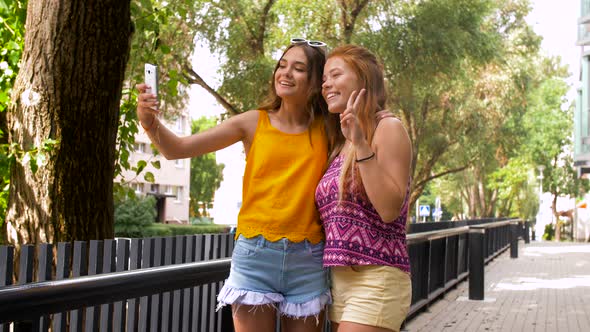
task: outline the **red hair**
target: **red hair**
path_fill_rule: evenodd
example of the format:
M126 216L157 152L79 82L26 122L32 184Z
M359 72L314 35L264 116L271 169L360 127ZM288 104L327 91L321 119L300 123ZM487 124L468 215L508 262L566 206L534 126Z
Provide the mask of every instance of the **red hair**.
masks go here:
M344 45L333 50L327 58L340 58L350 67L356 76L360 85L359 89L366 89L365 95L361 102L357 111L357 117L361 128L365 134L367 141L371 146L376 128L376 113L381 110L384 110L387 100L387 96L382 64L373 53L363 47L354 45ZM362 181L359 174L354 160L356 154L352 146L344 161L339 181L340 197L341 199L346 185L350 185L352 191L358 192L362 186ZM341 132L335 138L334 149L331 154L331 159L338 155L345 143L345 139Z

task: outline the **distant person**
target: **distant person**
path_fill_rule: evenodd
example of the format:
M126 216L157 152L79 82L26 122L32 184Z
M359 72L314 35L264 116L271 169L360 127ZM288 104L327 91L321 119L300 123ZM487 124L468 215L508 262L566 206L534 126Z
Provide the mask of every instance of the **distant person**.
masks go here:
M329 167L316 189L316 201L326 234L326 244L324 252L324 266L331 268L331 286L333 303L330 307L328 317L332 323L332 331L398 331L408 312L411 301L410 263L406 244L406 222L408 213L412 152L410 139L401 122L393 117L377 120L374 114L385 109L387 98L382 66L373 53L359 46L348 45L336 48L330 53L324 69L323 95L331 113L338 113L340 117L341 131L335 138L335 148L331 154Z
M268 102L259 108L231 117L214 128L186 137L179 137L162 125L156 116L160 113L150 107L159 105L154 95L145 93L148 86L140 83L137 112L139 120L155 146L168 159L188 158L219 150L239 141L243 142L246 155L246 165L243 179L243 203L238 216L236 235L237 239L233 253L230 275L218 296L218 308L231 303L235 331L275 331L277 310L281 316L282 325L285 331L321 331L325 306L331 300L326 271L322 265L324 235L314 201L315 188L326 168L329 148L326 131L338 129L337 119L330 124L326 104L321 95L322 74L326 56L324 43L294 39L282 55L275 68Z

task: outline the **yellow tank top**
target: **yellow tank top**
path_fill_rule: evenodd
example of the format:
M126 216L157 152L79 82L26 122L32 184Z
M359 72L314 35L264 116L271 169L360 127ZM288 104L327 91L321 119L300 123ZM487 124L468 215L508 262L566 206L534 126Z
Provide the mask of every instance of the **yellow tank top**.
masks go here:
M327 161L327 143L322 118L316 118L308 130L299 134L287 134L271 126L267 111L260 111L254 138L247 157L243 181L242 206L239 213L236 237L241 234L248 238L260 235L271 242L286 238L293 242L300 242L306 239L315 244L323 240L324 236L319 217L314 201L315 189L324 172Z

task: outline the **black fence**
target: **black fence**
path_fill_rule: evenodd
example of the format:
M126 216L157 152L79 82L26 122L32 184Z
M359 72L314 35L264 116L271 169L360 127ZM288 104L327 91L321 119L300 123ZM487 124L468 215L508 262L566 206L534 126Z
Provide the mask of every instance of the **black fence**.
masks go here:
M0 332L8 331L11 324L14 331L48 331L51 325L53 331L210 331L214 332L233 331L230 308L215 312L216 296L229 272L233 242L232 234L209 234L160 238L128 239L83 242L59 243L56 249L57 255L53 256L54 248L49 244L22 247L18 264L19 268L17 282L13 285L14 248L0 245ZM412 305L408 316L413 316L446 291L468 277L471 266L474 285L480 287L483 299L483 265L505 250L520 237L528 241L528 224L508 219L412 224L408 238L408 244L412 270ZM481 248L481 257L473 257L476 242ZM472 266L481 259L481 268ZM56 271L52 271L52 262L56 262Z
M419 224L412 224L408 238L409 253L411 260L412 282L412 303L408 317L413 316L458 283L470 276L470 299L483 299L484 283L483 266L510 247L517 252L518 239L522 238L528 243L529 222L513 219L504 218L502 219L489 219Z
M36 281L33 275L33 268L35 247L28 245L21 248L17 286L0 287L0 332L8 331L9 322L14 322L14 331L48 331L50 324L53 331L219 331L229 330L222 325L228 310L215 312L217 294L229 272L233 242L232 234L209 234L160 238L128 239L83 242L77 240L73 246L69 243L59 243L57 248L56 271L52 274L53 248L49 243L38 246ZM0 245L0 286L11 285L13 277L14 248Z

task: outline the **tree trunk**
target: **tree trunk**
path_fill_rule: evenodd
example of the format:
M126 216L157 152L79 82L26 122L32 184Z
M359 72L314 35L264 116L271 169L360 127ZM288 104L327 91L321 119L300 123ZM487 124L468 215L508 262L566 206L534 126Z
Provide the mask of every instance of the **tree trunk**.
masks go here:
M25 41L21 67L12 92L12 103L8 113L9 142L26 151L40 147L46 139L59 141L47 156L47 161L34 172L25 160L19 160L11 166L11 183L6 221L8 242L17 246L21 244L111 238L113 234L113 199L112 195L120 98L125 69L128 58L132 28L130 18L130 2L121 0L85 1L62 0L54 1L30 0L28 4Z
M556 193L554 194L553 195L552 206L552 210L555 220L555 238L554 240L558 242L560 241L561 229L559 214L557 211L556 203L557 203L558 194Z

